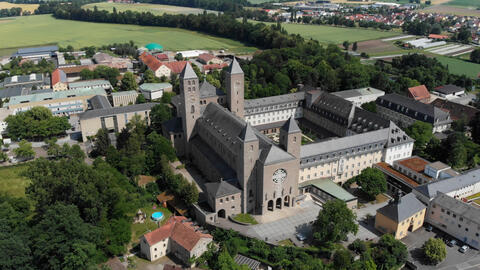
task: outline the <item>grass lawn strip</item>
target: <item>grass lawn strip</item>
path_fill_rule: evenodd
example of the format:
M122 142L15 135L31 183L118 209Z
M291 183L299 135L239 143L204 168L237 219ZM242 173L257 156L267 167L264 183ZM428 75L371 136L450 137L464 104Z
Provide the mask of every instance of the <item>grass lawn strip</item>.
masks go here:
M25 197L25 188L30 184L30 180L24 177L20 176L21 172L26 169L26 165L25 164L21 165L12 166L4 167L0 167L0 193L5 193L15 197Z

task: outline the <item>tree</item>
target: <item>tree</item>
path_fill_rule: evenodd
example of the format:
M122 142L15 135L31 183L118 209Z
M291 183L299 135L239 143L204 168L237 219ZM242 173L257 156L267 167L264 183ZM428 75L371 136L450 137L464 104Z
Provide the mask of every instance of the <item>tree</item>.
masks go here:
M155 75L152 70L148 69L144 72L143 77L143 82L146 83L158 83L159 81L159 80Z
M94 149L92 154L95 156L98 155L105 156L109 147L111 143L108 131L105 129L99 129L95 137Z
M335 253L333 259L333 265L335 269L343 270L344 269L350 269L351 267L352 261L352 257L349 251L342 249L335 251Z
M479 144L480 144L480 112L474 116L474 117L471 122L472 132L472 137L473 141ZM480 102L479 103L480 105Z
M348 208L345 202L338 200L331 200L323 204L323 208L320 212L313 226L314 235L314 239L320 244L335 242L338 242L345 239L350 232L356 234L358 230L358 226L355 221L356 217L354 213Z
M456 141L453 145L453 147L448 158L448 164L454 168L462 168L466 165L467 161L467 150L462 142L458 141Z
M136 99L136 102L134 103L139 104L145 103L147 102L143 94L139 94Z
M0 163L2 163L8 160L8 156L7 153L6 153L1 150L0 151Z
M167 105L163 104L158 104L153 107L152 108L150 113L151 121L151 125L152 129L153 129L159 133L163 132L162 131L162 124L166 121L172 118L172 113L170 109Z
M422 248L425 256L429 261L430 263L435 265L439 263L445 259L447 253L445 243L439 238L429 238L424 244Z
M32 144L29 142L25 140L23 140L18 143L19 148L14 149L14 152L18 158L25 159L30 159L34 158L35 154L35 152L32 147Z
M470 60L475 63L479 63L480 65L480 48L476 48L473 52L471 52L470 56Z
M177 53L174 57L175 60L180 61L184 60L183 55L181 53Z
M121 83L120 90L123 91L137 90L138 86L135 76L132 72L126 72L123 76Z
M342 45L343 45L344 49L348 51L350 44L350 42L348 41L344 41Z
M365 168L360 174L355 177L357 184L361 187L363 192L367 194L370 199L373 199L379 194L386 192L387 188L387 184L386 179L383 173L379 170L375 168Z
M372 256L376 265L377 265L378 269L395 269L402 265L406 262L408 251L407 253L407 248L401 241L397 240L390 234L384 234L379 241L375 246L372 251Z
M375 113L377 112L377 109L375 101L371 101L373 102L368 102L361 105L362 108L368 111Z
M35 224L32 230L33 241L32 242L34 262L38 269L85 269L95 264L94 257L96 251L96 247L94 241L99 234L98 230L90 224L86 223L80 218L78 209L75 206L58 203L47 207L45 214L41 216L37 224Z
M414 150L415 154L422 155L424 155L424 152L428 142L430 142L433 136L433 128L431 124L425 122L417 121L416 122L406 129L405 131L411 138L415 140L414 145Z
M352 46L352 50L355 51L357 51L358 47L358 46L357 42L354 42Z

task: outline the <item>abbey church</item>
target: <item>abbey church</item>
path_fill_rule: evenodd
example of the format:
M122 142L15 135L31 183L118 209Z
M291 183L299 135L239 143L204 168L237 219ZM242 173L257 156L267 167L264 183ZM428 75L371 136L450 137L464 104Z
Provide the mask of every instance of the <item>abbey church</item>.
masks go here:
M303 182L323 178L339 184L360 173L363 168L370 167L377 162L384 161L389 163L411 155L414 141L392 122L383 119L372 113L366 111L341 98L322 91L302 89L297 93L251 100L244 100L244 74L237 60L233 59L226 73L226 93L206 82L201 83L188 62L180 76L180 94L171 99L176 111L176 117L164 123L163 132L172 142L178 154L192 161L208 182L203 189L207 199L200 208L205 220L210 221L241 213L248 213L262 215L270 211L276 211L295 206L297 200L304 191L301 187ZM302 147L302 132L298 123L303 129L316 134L319 139Z

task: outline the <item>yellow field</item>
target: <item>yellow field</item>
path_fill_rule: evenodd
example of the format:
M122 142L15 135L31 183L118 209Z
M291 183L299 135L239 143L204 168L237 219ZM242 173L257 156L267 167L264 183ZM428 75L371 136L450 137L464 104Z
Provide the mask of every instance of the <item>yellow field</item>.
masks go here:
M16 7L18 7L22 8L22 11L29 11L32 13L38 8L39 4L15 4L7 2L0 2L0 9L8 9Z

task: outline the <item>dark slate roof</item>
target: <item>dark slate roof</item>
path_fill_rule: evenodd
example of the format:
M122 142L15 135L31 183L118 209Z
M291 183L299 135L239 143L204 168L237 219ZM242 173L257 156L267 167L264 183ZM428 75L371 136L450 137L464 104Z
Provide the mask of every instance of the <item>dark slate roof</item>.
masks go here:
M445 95L453 94L459 92L464 91L466 90L462 88L455 85L450 84L448 85L440 86L436 88L435 87L435 91L441 93Z
M179 117L175 117L162 123L162 126L170 133L179 133L183 132L182 119Z
M210 168L214 169L220 174L223 179L227 180L232 179L236 179L236 174L234 170L224 161L222 157L221 157L203 140L198 136L194 136L194 138L190 140L190 144L198 149L202 153L203 157L211 166ZM213 180L221 180L219 179L210 179Z
M431 103L434 106L443 110L447 110L450 114L452 120L459 120L463 118L466 118L468 122L472 120L475 116L476 113L480 112L480 110L476 109L476 108L457 103L449 101L450 100L445 100L438 98Z
M141 104L137 104L126 106L116 107L103 109L91 110L87 111L79 115L80 120L89 119L97 117L110 116L125 113L129 113L138 111L142 111L151 110L152 107L156 105L155 103L145 103Z
M399 201L395 200L391 200L387 205L377 210L377 212L397 222L401 222L406 219L409 218L416 213L427 208L424 204L419 201L413 193L409 193L401 198Z
M39 73L38 74L24 75L17 75L9 77L6 77L4 80L4 85L14 84L27 83L33 83L44 82L44 75ZM14 81L12 80L15 76L16 80Z
M301 132L301 131L297 124L295 118L294 120L294 116L291 116L285 123L281 128L283 130L287 132L288 133L294 133Z
M25 88L21 87L13 87L15 88L0 89L0 99L3 99L12 97L16 96L27 95L29 92L29 90Z
M442 193L432 200L432 204L434 204L444 209L450 210L452 212L460 216L476 223L476 225L480 225L480 209L470 204L468 204ZM468 220L467 223L468 225Z
M378 114L370 112L358 107L355 107L354 115L351 123L349 129L357 133L361 133L369 131L376 130L384 128L389 127L390 123L391 122L379 116Z
M236 185L237 180L233 181L227 181L229 180L225 181L215 182L205 184L208 194L215 198L218 198L231 195L240 193L241 191Z
M218 89L214 86L205 80L200 86L200 98L205 98L219 96L225 96L225 94L222 90Z
M426 104L412 99L407 97L396 94L388 94L381 97L377 98L376 103L378 105L408 116L412 118L420 121L427 122L434 124L445 122L451 122L449 115L449 113L442 110L430 104ZM427 116L427 119L424 117Z
M243 141L240 137L247 124L243 119L239 118L222 106L216 103L208 103L201 119L208 123L211 123L215 129L220 129L227 137L236 138ZM259 141L260 159L265 164L269 164L286 161L287 160L295 159L295 157L275 146L271 140L257 130L252 128L252 129ZM252 138L251 134L245 137Z
M409 142L414 142L414 140L405 133L402 129L397 126L394 122L390 121L389 126L387 138L387 142L386 147L391 147L399 144L403 144Z
M304 100L305 96L305 94L302 90L302 92L298 92L289 94L259 98L255 99L245 100L245 109L248 109L258 107L263 107L265 106L283 104L288 102L299 101ZM278 108L281 109L283 108Z
M97 95L95 96L89 100L90 103L93 110L99 109L103 109L112 108L112 107L110 103L106 97L102 95Z
M468 172L459 176L454 177L442 180L432 182L416 187L415 190L427 197L431 199L435 197L439 192L444 193L452 192L452 191L461 189L462 188L480 182L480 169L476 169Z
M197 76L192 67L190 63L191 62L187 62L185 66L180 75L180 78L186 79L190 79L197 78Z
M259 261L252 259L248 257L242 256L244 255L237 254L234 259L235 262L239 265L247 265L248 268L252 270L256 270L259 269L260 263Z
M352 102L349 101L342 98L326 92L324 92L313 102L312 107L313 110L319 112L325 111L330 114L325 115L325 117L329 118L334 118L334 116L328 115L331 114L336 115L344 119L348 119L352 112L355 107Z
M228 68L228 73L233 74L242 74L243 72L243 71L240 66L240 65L236 59L235 57L234 57L232 62Z
M239 135L239 138L243 140L245 142L249 142L258 140L258 139L253 128L252 128L250 124L247 123L247 124L244 128Z

